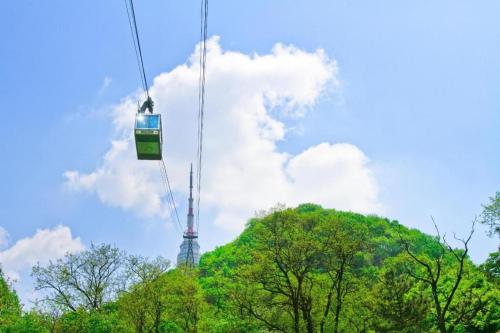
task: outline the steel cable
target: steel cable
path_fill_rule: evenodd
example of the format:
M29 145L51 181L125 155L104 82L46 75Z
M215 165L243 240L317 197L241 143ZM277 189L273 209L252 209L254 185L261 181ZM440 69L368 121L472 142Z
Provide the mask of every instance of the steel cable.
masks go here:
M197 193L196 226L196 230L199 231L199 225L200 207L201 195L203 151L203 135L204 119L205 97L206 75L206 48L208 25L208 0L201 0L200 23L200 61L199 89L198 128L198 136L197 159Z
M125 0L125 3L131 32L138 65L139 69L139 75L141 76L141 80L148 99L149 99L149 87L147 81L144 65L142 50L140 42L137 24L133 2L133 0Z

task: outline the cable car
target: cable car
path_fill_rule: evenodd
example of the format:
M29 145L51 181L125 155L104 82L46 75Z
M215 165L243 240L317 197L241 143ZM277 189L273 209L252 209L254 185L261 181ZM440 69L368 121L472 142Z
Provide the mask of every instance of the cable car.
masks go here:
M139 111L136 115L134 132L136 145L137 157L140 160L162 160L162 133L161 114L148 114Z

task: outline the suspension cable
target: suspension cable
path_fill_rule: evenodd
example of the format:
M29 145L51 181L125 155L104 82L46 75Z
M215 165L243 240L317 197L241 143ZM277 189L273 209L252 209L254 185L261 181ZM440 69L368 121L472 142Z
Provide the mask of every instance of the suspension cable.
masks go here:
M124 0L127 12L127 16L131 35L133 44L136 57L137 67L140 82L145 92L146 88L142 79L141 68L137 46L135 35L133 29L130 12L128 4L128 0Z
M130 29L131 31L136 57L139 69L139 73L146 95L147 99L149 99L149 88L145 72L144 64L141 46L139 36L136 17L133 2L133 0L125 0L125 4L126 6Z
M200 17L200 71L199 78L198 123L197 160L197 183L196 216L196 231L199 227L200 206L201 196L202 168L203 138L205 98L206 70L206 56L207 46L206 48L208 25L208 0L201 0ZM130 29L131 33L142 85L145 91L147 99L149 99L149 88L144 67L144 63L135 13L133 0L124 0L126 6ZM177 210L171 189L165 165L163 159L160 162L160 170L165 190L171 211L175 214L177 223L182 231L182 227L178 215Z
M134 7L133 0L124 0L127 11L128 20L136 57L139 72L139 76L147 98L149 101L149 88L145 72L143 57L142 53ZM166 167L163 159L159 161L160 173L162 180L163 189L167 198L171 216L178 231L182 234L182 225L180 221L177 209L170 184Z
M165 194L161 196L166 196L169 210L170 212L170 217L177 231L182 234L182 229L177 222L175 218L174 213L169 195L168 194L168 190L164 174L161 163L159 160L160 177L161 175L162 185L164 193Z
M177 230L182 234L183 233L182 228L175 202L173 196L167 172L166 167L163 160L159 161L160 171L163 186L169 207L171 215Z
M196 229L198 232L199 226L200 207L201 195L202 165L203 141L204 112L205 104L206 65L206 48L208 25L208 0L201 0L200 17L200 55L199 94L198 119L198 136L197 159L197 190Z

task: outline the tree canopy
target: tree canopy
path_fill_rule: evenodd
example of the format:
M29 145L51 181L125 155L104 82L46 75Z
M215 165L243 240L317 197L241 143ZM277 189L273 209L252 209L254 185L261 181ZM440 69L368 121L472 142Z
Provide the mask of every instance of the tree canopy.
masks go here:
M68 256L45 267L38 265L33 268L37 288L45 295L37 307L28 312L23 312L16 294L4 276L0 274L0 332L222 332L363 332L367 333L466 332L496 332L500 329L498 253L493 253L484 264L477 266L468 258L469 235L464 235L462 248L452 248L441 235L430 236L385 218L326 209L314 204L304 204L294 208L278 207L249 220L245 230L232 242L202 255L198 268L187 267L171 268L169 262L161 257L153 259L130 255L110 245L93 245L88 250Z

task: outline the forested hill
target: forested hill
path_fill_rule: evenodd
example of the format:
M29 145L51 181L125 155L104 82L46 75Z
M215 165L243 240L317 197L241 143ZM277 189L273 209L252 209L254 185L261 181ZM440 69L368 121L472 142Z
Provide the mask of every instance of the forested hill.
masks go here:
M202 255L198 269L183 267L172 269L164 258L151 259L129 255L110 245L93 246L82 253L70 255L46 267L34 266L35 289L47 296L32 311L23 313L17 297L0 273L0 332L83 332L87 333L122 332L308 332L410 333L417 332L498 332L500 328L500 305L498 253L493 253L488 261L479 267L473 264L468 257L468 235L463 239L462 248L455 249L448 246L445 241L402 226L397 221L328 209L312 204L303 204L296 208L277 208L250 220L242 233L235 241Z
M481 271L469 260L465 249L451 249L437 237L430 236L385 218L325 209L313 204L303 204L297 208L278 211L251 220L242 234L233 242L203 255L200 264L200 281L208 301L216 307L216 312L233 315L228 321L239 327L247 327L241 331L258 331L262 329L287 332L496 332L499 328L498 267L489 274ZM498 253L490 258L493 264L498 263Z
M251 249L256 247L256 241L265 229L273 235L291 243L295 241L290 233L292 230L302 237L309 236L311 240L318 242L318 246L322 243L326 245L324 237L328 237L326 227L333 227L338 235L336 241L343 243L357 239L365 245L363 253L370 256L372 265L379 266L387 258L396 256L403 251L402 239L409 241L415 253L436 256L440 251L440 244L436 236L430 236L415 229L408 229L397 221L372 215L367 216L351 212L338 211L331 209L323 209L320 205L310 204L302 204L296 208L283 211L279 210L261 213L259 217L254 218L249 221L240 236L232 242L202 255L200 266L202 270L205 265L216 267L220 261L230 265L242 264L241 260L231 257L239 251L246 253ZM342 240L338 238L343 236L348 237ZM236 256L241 259L242 252Z

